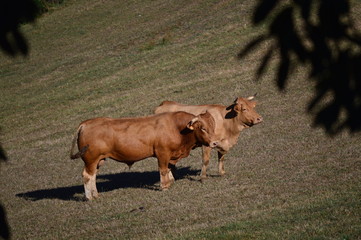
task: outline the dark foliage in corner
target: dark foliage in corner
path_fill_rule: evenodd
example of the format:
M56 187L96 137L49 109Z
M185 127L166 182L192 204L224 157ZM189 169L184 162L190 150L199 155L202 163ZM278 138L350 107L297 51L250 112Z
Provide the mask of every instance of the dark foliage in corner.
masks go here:
M308 112L315 115L314 120L315 125L324 127L325 131L333 136L346 128L353 133L361 131L361 35L357 31L352 20L349 1L345 0L295 0L286 2L277 0L260 0L254 12L253 19L254 26L264 22L267 26L265 32L249 42L246 46L238 55L240 59L266 41L271 43L262 60L256 72L257 79L263 75L273 55L279 55L279 60L276 81L279 90L284 90L293 70L297 67L309 67L308 78L316 83L315 94L308 107Z
M0 3L0 48L4 53L13 57L19 54L24 56L28 55L29 49L29 45L26 39L20 29L21 24L29 23L33 23L36 19L38 17L49 10L50 6L62 4L64 0L2 0Z
M25 37L19 28L21 24L25 23L34 22L36 18L40 13L40 9L36 2L32 0L4 0L0 2L0 48L7 54L11 56L16 56L17 54L28 55L29 47Z

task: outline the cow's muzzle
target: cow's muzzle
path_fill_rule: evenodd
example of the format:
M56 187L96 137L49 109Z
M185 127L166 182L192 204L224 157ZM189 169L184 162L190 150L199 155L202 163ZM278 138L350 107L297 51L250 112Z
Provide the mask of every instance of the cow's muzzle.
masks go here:
M255 124L257 124L263 122L263 118L262 117L258 117L255 122Z
M263 122L263 118L261 117L259 117L253 120L253 121L249 123L245 123L246 127L252 127L252 126L260 123Z

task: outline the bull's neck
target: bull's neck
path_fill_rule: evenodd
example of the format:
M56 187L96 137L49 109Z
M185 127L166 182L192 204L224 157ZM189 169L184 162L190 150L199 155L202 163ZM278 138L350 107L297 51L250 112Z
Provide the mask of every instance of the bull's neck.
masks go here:
M192 131L187 128L182 131L183 138L182 145L186 147L188 149L193 149L200 146L202 145L197 143L198 142L195 135L194 131Z

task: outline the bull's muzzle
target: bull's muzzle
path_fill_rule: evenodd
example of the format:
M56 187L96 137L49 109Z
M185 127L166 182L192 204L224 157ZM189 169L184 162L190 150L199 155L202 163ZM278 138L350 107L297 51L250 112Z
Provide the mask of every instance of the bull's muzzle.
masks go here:
M209 147L214 148L218 146L218 141L213 141L209 143Z

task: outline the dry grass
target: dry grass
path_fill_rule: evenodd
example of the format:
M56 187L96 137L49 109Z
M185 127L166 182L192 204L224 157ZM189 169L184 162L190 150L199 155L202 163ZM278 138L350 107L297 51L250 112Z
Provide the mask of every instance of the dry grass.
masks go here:
M253 7L250 1L91 1L72 1L40 19L35 26L22 26L31 44L30 57L10 59L0 55L0 87L3 91L0 116L1 142L10 160L1 166L1 180L0 201L5 208L14 239L226 239L357 239L361 234L360 208L361 152L359 135L349 136L347 132L330 139L319 129L312 128L310 117L304 113L313 88L304 79L303 72L296 73L286 93L279 93L274 84L272 70L259 82L253 81L253 73L262 51L252 53L244 62L238 62L234 56L258 30L252 29L249 20ZM68 160L68 153L73 132L80 121L97 116L122 117L148 115L163 100L174 100L189 104L212 103L230 104L236 96L251 95L257 91L259 98L258 112L266 119L263 124L242 132L239 142L226 157L226 177L218 178L215 155L210 165L209 180L199 183L200 149L194 150L189 157L179 162L179 178L168 192L157 191L159 175L155 158L141 161L128 170L127 166L110 160L100 170L97 183L101 198L92 202L82 202L83 190L81 180L82 162Z

